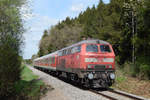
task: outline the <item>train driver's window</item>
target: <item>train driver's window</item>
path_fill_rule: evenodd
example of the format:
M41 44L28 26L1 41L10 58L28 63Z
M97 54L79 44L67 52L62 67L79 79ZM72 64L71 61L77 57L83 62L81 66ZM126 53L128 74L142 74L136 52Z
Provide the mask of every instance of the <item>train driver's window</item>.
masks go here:
M91 44L86 46L86 51L89 52L98 52L98 46L95 44Z
M100 48L101 52L111 52L111 50L109 46L110 45L100 45Z

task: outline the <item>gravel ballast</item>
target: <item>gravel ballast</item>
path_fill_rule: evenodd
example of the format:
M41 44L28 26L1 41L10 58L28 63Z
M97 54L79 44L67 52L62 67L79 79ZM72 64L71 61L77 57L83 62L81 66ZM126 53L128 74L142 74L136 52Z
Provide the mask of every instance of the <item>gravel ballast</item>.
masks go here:
M33 72L34 74L39 76L39 77L44 83L45 81L45 84L50 85L55 89L51 91L50 91L45 95L47 96L42 97L41 100L108 100L108 99L99 95L93 93L87 90L83 90L73 86L58 79L52 76L50 76L50 75L40 71L30 66L28 66Z

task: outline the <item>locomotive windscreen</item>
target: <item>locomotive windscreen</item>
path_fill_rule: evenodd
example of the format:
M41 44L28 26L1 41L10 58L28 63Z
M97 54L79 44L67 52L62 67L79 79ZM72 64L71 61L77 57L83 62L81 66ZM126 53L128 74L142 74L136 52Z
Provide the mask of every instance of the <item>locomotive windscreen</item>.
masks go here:
M100 48L101 52L111 52L111 50L109 46L110 45L100 45Z
M98 46L94 44L91 44L86 46L86 51L89 52L98 52Z

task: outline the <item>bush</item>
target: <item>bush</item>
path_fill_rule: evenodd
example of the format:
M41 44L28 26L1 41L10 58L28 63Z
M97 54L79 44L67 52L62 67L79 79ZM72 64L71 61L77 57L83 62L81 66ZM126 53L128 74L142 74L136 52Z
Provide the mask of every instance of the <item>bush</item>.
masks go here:
M140 70L139 74L141 79L150 79L150 66L146 64L141 64L140 66Z
M123 66L123 71L126 72L124 73L133 77L138 77L140 79L150 79L150 66L149 59L148 59L144 57L139 57L136 61L136 63L134 64L130 62L126 62Z
M21 70L20 65L21 67L21 60L18 54L14 49L15 48L11 48L13 47L8 44L10 43L6 43L0 46L0 97L5 98L9 97L10 96L15 94L13 94L15 90L14 89L13 87L15 82L19 80L20 78L20 74Z
M19 9L22 5L24 0L0 0L0 99L5 100L3 99L11 100L12 97L15 96L15 92L14 85L20 78L20 74L21 70L20 65L21 67L21 57L19 56L21 51L20 47L22 44L22 35L24 31L24 30L21 17L20 9Z
M136 66L130 62L125 62L125 64L121 66L123 66L123 72L127 75L134 77L136 77L137 73L138 73L137 70Z

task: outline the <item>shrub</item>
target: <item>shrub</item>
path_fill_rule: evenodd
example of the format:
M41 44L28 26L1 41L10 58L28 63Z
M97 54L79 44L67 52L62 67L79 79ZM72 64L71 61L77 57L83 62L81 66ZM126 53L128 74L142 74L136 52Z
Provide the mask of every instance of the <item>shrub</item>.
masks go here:
M19 56L21 52L20 46L22 45L22 35L24 31L24 30L21 17L20 9L19 9L22 5L24 0L0 0L0 99L9 99L13 96L15 96L14 91L15 91L14 86L15 82L16 82L20 79L20 75L21 69L20 70L21 62L21 57Z

